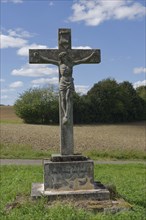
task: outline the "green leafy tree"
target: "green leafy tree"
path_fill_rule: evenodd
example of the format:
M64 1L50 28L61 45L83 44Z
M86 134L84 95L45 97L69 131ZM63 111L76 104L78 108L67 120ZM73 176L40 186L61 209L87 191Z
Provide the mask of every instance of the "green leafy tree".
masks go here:
M94 123L99 122L106 122L110 123L115 122L123 122L140 120L144 119L144 102L140 96L139 96L131 83L127 81L118 84L114 79L112 79L108 78L108 79L103 80L95 84L88 93L87 96L88 102L90 106L90 109L87 104L88 113L90 118L91 119L88 118L90 122ZM141 96L143 96L143 89L141 93ZM87 112L86 110L85 113Z
M14 106L16 114L21 118L27 123L50 124L48 123L58 123L59 119L58 100L58 95L52 89L46 88L33 88L35 89L30 89L21 94L17 101L16 101Z
M108 78L101 81L95 84L86 95L80 95L74 92L73 99L73 116L75 124L84 124L104 122L108 123L119 122L125 122L130 121L141 120L145 119L146 111L146 97L145 93L146 87L140 87L135 90L130 82L126 81L118 83L113 79ZM43 88L37 88L33 89L30 89L21 94L14 106L17 115L21 118L27 123L50 124L59 122L59 110L58 93L54 92L53 89Z
M141 101L143 104L143 110L144 108L143 113L143 118L145 121L146 117L146 86L141 86L137 88L136 87L136 92L138 95L142 100Z
M136 90L137 94L146 102L146 86L139 86L141 87L137 87Z
M124 117L124 121L134 121L143 119L144 111L144 107L142 99L139 97L136 91L133 87L133 86L130 82L126 81L123 82L119 84L120 88L121 99L124 105L124 109L123 113Z
M92 116L92 122L114 122L118 120L118 115L121 110L123 107L121 102L119 98L119 93L118 86L117 82L113 79L108 78L108 79L103 80L94 85L88 93L87 95L89 100L90 100L90 108Z
M91 121L90 115L91 115L93 114L89 114L90 102L90 101L87 97L86 95L80 95L76 93L74 93L73 98L73 113L74 123L77 124L90 123Z

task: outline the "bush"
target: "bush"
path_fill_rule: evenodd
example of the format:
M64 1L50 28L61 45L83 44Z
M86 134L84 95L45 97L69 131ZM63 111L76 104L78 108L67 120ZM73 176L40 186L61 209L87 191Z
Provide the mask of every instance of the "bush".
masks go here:
M54 123L58 123L59 121L59 112L58 95L52 89L46 88L33 88L35 89L30 89L21 94L17 101L16 101L14 105L15 111L18 116L24 120L24 122L29 123L45 124Z

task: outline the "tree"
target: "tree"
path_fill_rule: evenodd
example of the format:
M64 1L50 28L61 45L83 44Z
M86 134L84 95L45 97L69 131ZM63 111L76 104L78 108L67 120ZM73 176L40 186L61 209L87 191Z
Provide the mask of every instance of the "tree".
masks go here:
M86 95L80 95L76 93L74 93L73 98L73 104L74 102L73 111L73 115L74 123L76 124L91 123L91 121L92 121L90 116L91 116L93 115L89 113L90 105L90 101Z
M140 120L144 119L144 102L137 93L133 86L130 82L126 81L122 82L123 83L118 83L113 79L108 78L108 79L103 80L95 84L87 94L88 102L90 104L90 108L89 115L91 111L90 120L88 120L95 123L98 122L106 122L110 123L115 122L124 122L131 121ZM141 92L141 96L143 96L143 93Z
M29 123L47 124L52 123L58 123L59 119L58 100L58 94L52 91L54 90L47 88L33 88L35 89L30 89L26 91L22 94L20 96L14 105L15 111L18 116L24 120L24 122Z
M73 116L75 124L81 124L85 123L87 124L92 123L107 122L105 123L123 122L141 120L145 119L146 113L146 97L145 93L146 87L140 87L135 90L130 82L126 81L117 84L116 80L108 78L101 81L95 84L89 91L86 95L80 95L74 92L73 99L74 106L73 109ZM37 88L33 89L30 89L20 95L14 106L17 115L21 118L27 123L50 124L59 122L59 110L58 93L48 88Z
M121 110L122 106L122 104L119 98L119 93L118 86L117 82L113 79L108 78L108 79L103 80L94 85L88 93L87 95L89 100L90 100L90 108L92 111L92 122L114 122L118 120L118 115Z
M143 104L143 110L144 108L143 113L143 118L141 118L145 120L146 118L146 86L141 86L137 88L136 87L136 92L141 99L141 101Z
M136 92L136 91L133 87L133 86L130 82L126 81L123 82L119 84L120 88L121 99L124 105L124 111L123 113L124 117L124 121L132 121L139 120L143 119L144 109L143 102L141 98L140 98Z
M137 87L136 90L137 94L146 102L146 86L139 86L141 87Z

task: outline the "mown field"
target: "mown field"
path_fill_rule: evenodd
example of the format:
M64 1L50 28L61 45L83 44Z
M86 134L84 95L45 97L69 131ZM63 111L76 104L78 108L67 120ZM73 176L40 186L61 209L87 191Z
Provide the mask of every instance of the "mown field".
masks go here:
M136 123L121 124L111 125L86 125L74 126L74 139L75 153L81 153L85 155L89 156L94 159L101 158L129 159L146 159L145 151L146 153L145 142L145 122L138 122ZM51 153L55 153L59 152L60 139L59 132L59 126L55 126L35 125L24 124L21 119L16 116L12 107L1 107L1 158L40 158L47 157L51 155Z

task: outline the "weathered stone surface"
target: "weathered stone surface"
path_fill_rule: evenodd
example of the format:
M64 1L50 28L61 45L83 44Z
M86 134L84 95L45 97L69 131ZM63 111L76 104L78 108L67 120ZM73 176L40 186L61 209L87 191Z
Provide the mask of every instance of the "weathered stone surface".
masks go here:
M73 101L72 97L74 90L74 86L72 74L73 74L73 66L76 65L86 63L100 63L100 49L91 49L85 50L75 49L71 49L71 29L62 28L58 30L58 43L59 49L29 49L29 63L44 63L57 65L59 70L59 98L60 132L60 153L63 155L70 155L74 153L73 128Z
M42 196L44 191L44 184L42 183L32 183L31 193L31 197L34 199L36 199Z
M84 63L100 63L100 50L97 49L93 50L78 50L71 49L71 29L58 29L58 43L59 49L48 49L30 50L30 63L42 63L53 64L58 66L59 74L59 108L60 130L60 151L61 155L52 156L51 161L44 160L44 184L33 184L32 189L32 197L37 197L43 195L47 196L50 198L58 198L58 196L65 197L74 197L78 199L87 199L106 200L110 200L110 194L108 190L99 182L94 182L94 166L93 161L87 159L87 158L80 155L74 155L73 127L73 100L74 84L74 80L72 76L73 72L73 66Z
M54 162L64 162L69 161L67 162L72 161L86 161L90 158L88 158L80 154L68 155L54 154L51 156L51 161Z
M61 106L61 95L59 95L59 106L60 104L59 112L60 118L59 116L60 124L60 151L61 155L73 155L74 153L74 146L73 129L73 101L71 96L70 98L70 103L69 116L70 114L69 119L70 117L69 122L69 123L64 124L63 121L64 115L63 117L63 112Z
M106 189L90 190L69 191L65 191L57 192L59 191L54 192L50 191L44 191L44 184L42 183L34 183L33 182L32 187L31 195L33 199L41 198L43 196L48 197L48 204L53 205L56 201L57 199L57 202L63 202L63 204L68 204L68 200L69 201L71 205L72 203L74 207L96 212L103 212L106 214L114 214L121 211L128 211L132 209L132 205L125 201L124 199L120 198L112 200L109 199L109 193Z
M62 191L60 190L66 191L81 190L94 189L94 168L93 161L80 161L62 162L58 162L44 161L44 190L47 191L51 191L55 190Z
M34 55L33 54L37 52L38 54L38 51L40 55L46 57L51 60L52 59L56 61L57 63L59 56L59 54L64 51L60 49L29 49L29 63L34 64L42 63L52 64L52 62L47 61L43 60L38 57L34 57ZM67 50L68 55L73 59L76 60L78 60L88 56L94 51L95 53L93 57L87 62L83 62L84 64L95 63L100 63L100 50L98 49L69 49L71 50Z
M64 199L71 199L82 200L84 199L85 201L89 200L106 201L110 199L109 191L106 189L102 189L78 190L72 190L68 191L64 190L59 191L57 190L44 190L44 184L42 183L33 183L32 186L31 197L35 199L40 197L43 196L47 196L49 200Z

